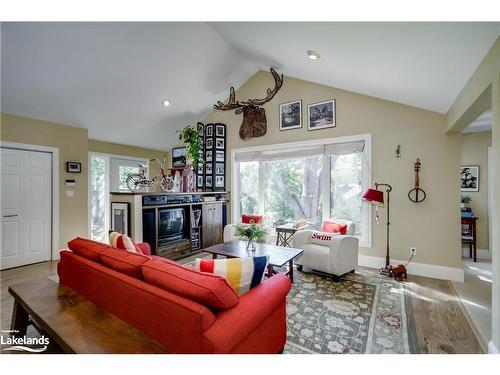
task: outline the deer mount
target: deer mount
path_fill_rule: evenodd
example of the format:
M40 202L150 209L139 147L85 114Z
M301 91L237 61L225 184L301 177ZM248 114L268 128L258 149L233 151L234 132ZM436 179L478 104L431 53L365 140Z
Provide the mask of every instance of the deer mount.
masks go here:
M256 137L260 137L266 134L267 130L267 121L265 113L265 109L260 107L272 99L283 85L283 75L280 76L272 67L270 71L275 81L275 85L273 89L267 88L267 97L260 99L250 99L242 102L236 101L234 87L230 87L230 95L227 105L219 101L213 107L214 110L226 111L227 110L235 110L236 115L243 113L243 120L239 132L240 138L243 140L250 140Z

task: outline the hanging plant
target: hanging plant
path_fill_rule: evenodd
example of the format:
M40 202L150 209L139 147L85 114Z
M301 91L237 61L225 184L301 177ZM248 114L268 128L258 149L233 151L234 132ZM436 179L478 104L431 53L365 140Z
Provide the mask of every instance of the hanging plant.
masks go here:
M192 159L192 164L196 172L199 162L200 162L199 158L200 146L200 136L197 130L189 125L184 128L177 131L179 135L179 140L184 142L186 145L186 150L188 158Z

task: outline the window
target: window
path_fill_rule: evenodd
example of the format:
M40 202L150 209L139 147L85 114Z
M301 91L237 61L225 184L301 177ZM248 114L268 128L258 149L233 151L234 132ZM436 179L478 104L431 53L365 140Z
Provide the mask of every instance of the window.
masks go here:
M145 160L140 160L124 159L110 157L110 186L111 192L128 192L129 190L126 184L126 179L130 173L139 173L140 169L140 165L145 164Z
M265 215L269 224L279 220L288 220L293 221L306 220L312 229L320 229L323 219L334 218L350 220L355 223L355 233L363 246L371 246L370 206L362 202L361 197L370 184L369 170L370 158L370 135L355 136L328 140L282 145L276 145L235 150L233 154L235 181L233 215L238 218L244 213L260 213Z

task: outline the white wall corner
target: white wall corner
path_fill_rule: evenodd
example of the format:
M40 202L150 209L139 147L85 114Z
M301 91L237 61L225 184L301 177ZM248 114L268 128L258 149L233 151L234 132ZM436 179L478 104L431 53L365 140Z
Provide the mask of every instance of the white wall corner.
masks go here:
M488 354L500 354L499 350L498 349L494 343L493 341L489 341L488 346Z
M464 273L463 269L450 267L433 265L429 264L411 262L407 267L408 274L410 274L440 279L460 282L464 282ZM358 265L373 268L381 268L385 266L385 258L362 255L358 255ZM406 264L406 261L391 259L391 264Z

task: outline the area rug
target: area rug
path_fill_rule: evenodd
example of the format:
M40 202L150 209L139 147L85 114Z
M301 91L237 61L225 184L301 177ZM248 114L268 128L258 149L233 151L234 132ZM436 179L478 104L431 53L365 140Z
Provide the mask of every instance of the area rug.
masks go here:
M294 271L295 281L287 300L288 338L284 353L320 353L324 354L343 353L390 353L394 354L417 353L418 349L410 298L404 284L379 275L353 273L343 276L340 282L333 282L330 278L310 273Z

